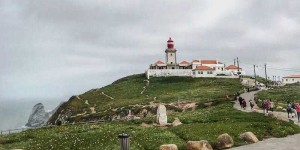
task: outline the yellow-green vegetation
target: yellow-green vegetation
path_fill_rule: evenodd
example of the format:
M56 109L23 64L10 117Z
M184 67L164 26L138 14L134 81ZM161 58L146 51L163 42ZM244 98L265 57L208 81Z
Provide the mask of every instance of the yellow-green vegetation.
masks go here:
M218 135L225 133L229 133L233 138L236 146L247 144L239 138L240 134L246 131L252 131L261 140L265 137L281 137L300 132L300 128L292 123L290 123L278 120L274 118L266 117L262 114L256 113L247 113L236 110L232 107L232 103L228 102L219 105L187 112L171 114L168 120L170 123L174 117L178 117L184 124L176 127L171 127L164 129L157 127L142 127L134 121L132 122L108 122L100 124L88 125L73 125L59 126L30 130L17 134L13 134L0 137L0 147L5 149L18 148L22 148L30 150L59 149L60 150L92 149L99 150L118 150L119 146L118 135L124 131L130 135L131 145L131 150L152 150L159 149L160 144L172 143L176 144L180 150L186 150L186 142L190 140L208 140L214 147ZM142 119L141 122L146 121Z
M264 91L259 92L257 95L257 99L265 100L266 99L271 99L276 102L277 106L280 106L285 107L287 101L294 102L300 102L300 85L298 84L290 84L280 87L275 87L272 89Z
M88 118L96 119L104 116L113 114L112 109L138 104L145 104L151 102L156 96L156 102L175 102L178 100L184 100L198 102L204 102L216 100L224 100L228 94L230 97L243 88L238 79L207 78L176 77L170 77L152 78L149 80L149 84L143 94L141 94L146 84L146 79L144 74L139 74L137 75L129 76L116 81L109 85L98 89L94 89L82 94L77 97L75 96L71 97L69 101L60 108L57 112L61 112L62 109L67 109L71 110L72 114L81 114L87 111L87 115L91 113L90 107L94 106L97 113L83 118L80 116L75 119L77 121L84 121ZM55 114L51 120L52 124L58 114ZM103 94L108 95L114 99L111 99ZM85 104L88 99L89 105Z

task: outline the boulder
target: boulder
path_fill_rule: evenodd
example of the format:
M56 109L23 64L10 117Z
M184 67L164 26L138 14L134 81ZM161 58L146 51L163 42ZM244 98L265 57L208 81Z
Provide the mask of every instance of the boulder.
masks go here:
M251 132L244 132L246 133L242 133L240 136L240 138L246 141L246 142L257 143L259 141L255 135Z
M179 119L180 118L175 118L175 119L172 124L173 127L183 124L182 123Z
M274 117L274 113L272 112L268 112L268 116L270 117Z
M226 134L223 134L219 136L218 135L217 142L217 148L220 149L231 148L234 144L234 142L232 138L229 134L225 133Z
M152 125L146 123L142 123L141 126L144 127L152 127Z
M188 141L187 144L187 150L213 150L213 148L211 146L208 142L209 141L203 140L201 141Z
M160 146L160 150L178 150L177 145L173 144L165 144Z

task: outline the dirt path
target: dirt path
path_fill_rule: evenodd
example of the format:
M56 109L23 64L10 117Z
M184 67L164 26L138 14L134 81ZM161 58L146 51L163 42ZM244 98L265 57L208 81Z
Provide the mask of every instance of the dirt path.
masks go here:
M299 150L300 148L298 143L300 140L300 134L297 134L283 138L272 138L266 139L257 143L247 145L234 148L231 149L234 150L282 150ZM257 91L253 92L250 92L241 94L241 98L242 97L247 101L247 105L246 110L242 109L241 108L238 101L234 104L234 108L246 112L252 112L249 102L250 99L254 100L254 94L258 93L257 92ZM295 124L300 125L297 121L297 119L295 118L288 118L287 113L283 112L274 112L276 111L272 112L276 118L286 121L289 121L289 119L294 120ZM255 103L254 111L261 113L264 113L263 110L259 109Z

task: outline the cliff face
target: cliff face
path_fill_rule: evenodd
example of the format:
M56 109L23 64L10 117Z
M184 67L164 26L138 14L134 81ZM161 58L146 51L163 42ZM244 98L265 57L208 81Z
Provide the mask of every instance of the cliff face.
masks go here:
M50 116L48 112L46 112L42 103L37 103L39 104L36 104L33 108L28 120L28 124L27 122L26 126L31 127L37 127L42 126L46 124Z

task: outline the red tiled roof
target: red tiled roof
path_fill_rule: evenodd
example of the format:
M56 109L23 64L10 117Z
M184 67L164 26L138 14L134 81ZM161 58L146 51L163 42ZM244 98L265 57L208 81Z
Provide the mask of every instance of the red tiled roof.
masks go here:
M194 60L191 62L201 62L198 60Z
M207 66L198 66L193 70L214 70L214 69Z
M166 64L164 63L163 62L159 60L160 61L158 61L154 64Z
M189 64L189 62L185 61L183 61L179 64Z
M282 78L300 78L300 74L296 75L292 75L284 77Z
M223 63L216 61L218 60L201 60L201 64L221 64Z
M239 69L239 68L236 66L235 65L230 65L226 67L226 69ZM241 69L241 68L240 69Z

